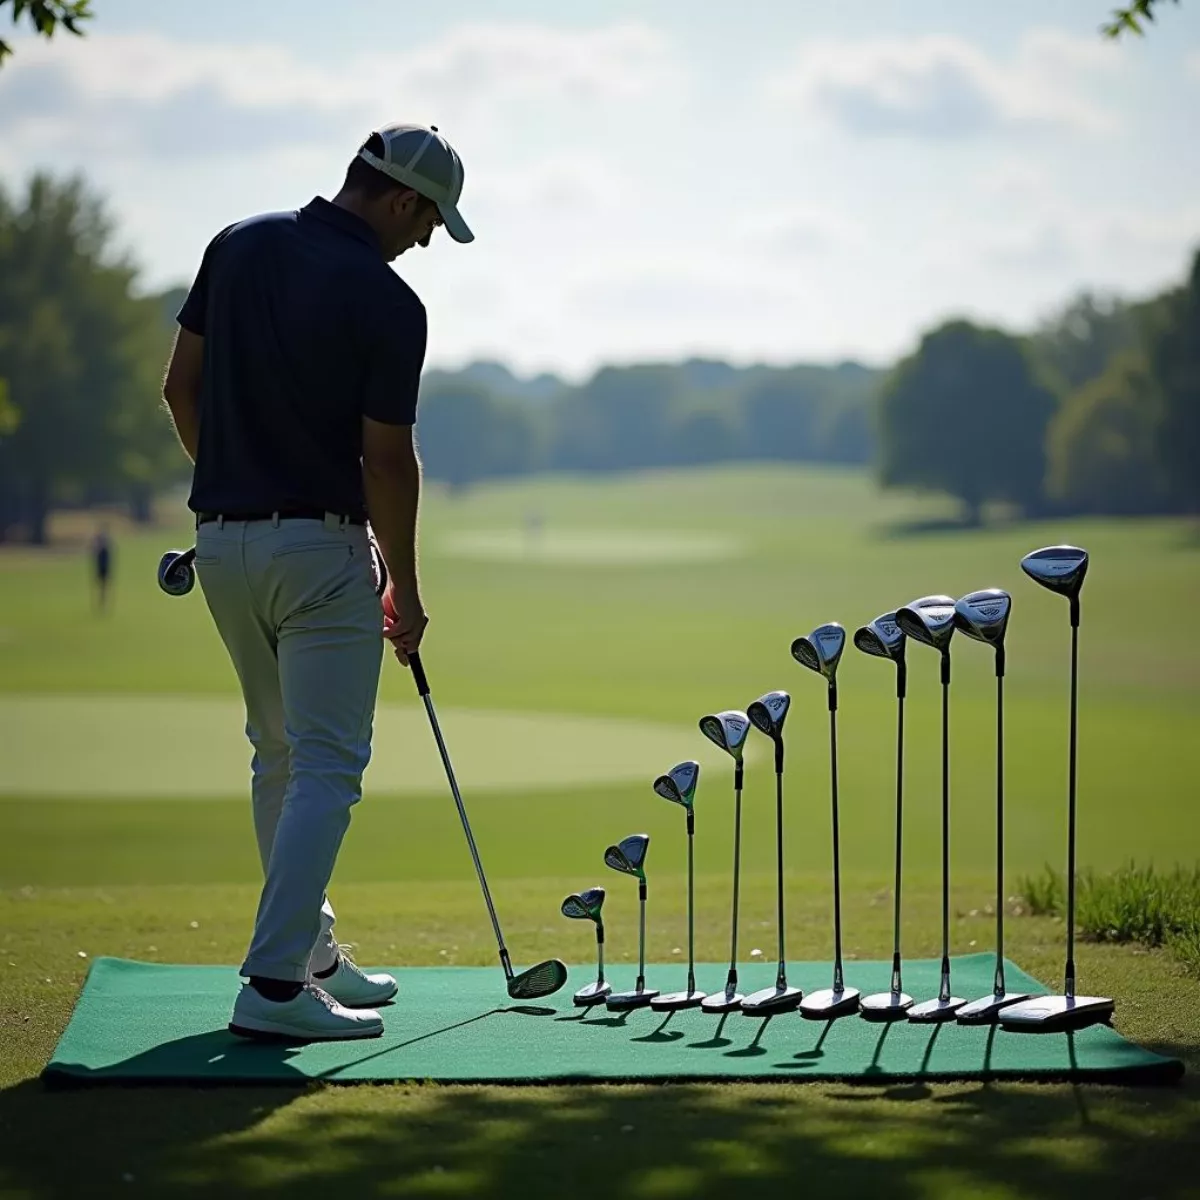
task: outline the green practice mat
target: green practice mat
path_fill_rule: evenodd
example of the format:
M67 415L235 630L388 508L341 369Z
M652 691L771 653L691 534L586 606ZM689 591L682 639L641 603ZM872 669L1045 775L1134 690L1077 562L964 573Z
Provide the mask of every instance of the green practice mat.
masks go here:
M769 1079L867 1080L1024 1078L1156 1082L1178 1079L1183 1064L1137 1047L1103 1025L1070 1034L1020 1034L989 1027L870 1023L855 1015L833 1022L807 1020L794 1013L768 1019L702 1014L699 1009L660 1015L646 1008L622 1014L573 1008L572 992L594 978L595 968L574 967L564 990L532 1005L509 1001L499 968L428 967L394 969L401 986L397 1002L382 1009L387 1024L382 1039L292 1046L249 1042L226 1031L239 980L233 967L148 964L100 957L92 965L76 1009L43 1076L51 1080L277 1083L322 1079L341 1082L410 1080L531 1082L568 1080ZM954 992L969 999L991 992L994 957L978 953L953 960ZM933 960L905 964L904 988L918 1000L937 994L940 966ZM889 988L890 962L850 962L846 982L866 993ZM788 981L809 991L830 986L829 964L790 964ZM647 968L647 983L670 991L685 986L685 967L674 962ZM744 993L774 984L774 965L756 964L740 969L739 981ZM697 966L697 985L703 990L722 991L727 968L721 963ZM1010 964L1006 969L1009 989L1043 994L1048 990ZM636 970L622 963L608 972L616 991L634 986Z

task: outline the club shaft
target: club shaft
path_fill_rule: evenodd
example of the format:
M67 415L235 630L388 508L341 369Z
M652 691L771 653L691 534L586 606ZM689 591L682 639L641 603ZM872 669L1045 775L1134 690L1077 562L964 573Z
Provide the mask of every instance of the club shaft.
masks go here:
M739 780L735 787L735 825L732 906L732 922L730 964L728 982L731 987L736 986L737 976L737 949L739 914L741 816L742 802L742 788Z
M894 942L892 992L897 994L902 990L901 975L901 898L902 876L903 800L904 701L901 695L898 699L897 732L896 782L895 876L894 891Z
M1068 783L1067 955L1065 967L1065 996L1073 999L1075 992L1074 932L1075 912L1076 843L1076 774L1077 752L1077 692L1078 670L1078 624L1076 620L1072 623L1071 644L1070 709Z
M646 914L646 887L643 882L640 888L639 905L639 968L636 989L639 993L644 990Z
M941 750L942 796L942 942L941 984L939 998L944 1001L950 999L949 929L949 679L942 679L942 746Z
M501 959L506 975L509 979L513 979L513 972L494 905L464 805L432 701L431 696L426 692L422 697L451 789L488 911L498 945Z
M1003 675L997 674L997 749L996 782L997 895L996 900L996 963L994 985L994 992L997 996L1005 994L1004 961L1004 733L1003 710Z
M785 908L784 897L783 804L783 772L776 772L777 845L777 889L778 961L777 986L786 986Z
M689 992L695 991L694 958L694 879L693 832L689 827L688 836L688 942L689 963L687 988Z
M833 990L840 993L843 989L842 936L841 926L840 875L839 796L837 762L836 709L831 707L830 716L831 790L831 807L834 897L834 937L835 945Z
M602 934L598 934L598 976L597 983L602 984L605 982L604 977L604 946Z

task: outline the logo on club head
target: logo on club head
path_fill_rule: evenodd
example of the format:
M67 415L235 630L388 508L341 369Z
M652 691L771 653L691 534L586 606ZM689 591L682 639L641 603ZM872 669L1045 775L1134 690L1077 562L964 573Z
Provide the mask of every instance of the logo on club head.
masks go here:
M982 616L988 620L994 620L1003 615L1005 608L1004 604L995 602L990 604L977 606L976 611Z
M895 639L901 632L898 626L894 620L881 618L876 623L879 631L882 636L889 641Z
M741 739L748 729L748 720L743 720L740 716L732 715L726 715L725 723L732 735L731 741L735 743Z
M777 718L788 709L788 698L778 693L773 693L766 698L765 704L773 717Z

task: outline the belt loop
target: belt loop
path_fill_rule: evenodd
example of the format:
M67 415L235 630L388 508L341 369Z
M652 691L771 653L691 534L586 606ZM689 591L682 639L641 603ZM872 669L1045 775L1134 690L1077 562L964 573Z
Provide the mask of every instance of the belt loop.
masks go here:
M274 511L272 514L272 526L277 529L280 525L280 515L279 511Z
M224 528L225 519L224 514L218 514L217 521L217 525L219 530L223 530Z

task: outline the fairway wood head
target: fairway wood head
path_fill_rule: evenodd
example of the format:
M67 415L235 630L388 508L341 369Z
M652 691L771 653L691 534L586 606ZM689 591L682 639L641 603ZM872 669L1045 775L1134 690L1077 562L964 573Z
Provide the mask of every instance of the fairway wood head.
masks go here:
M194 547L186 551L170 550L162 555L157 572L157 582L162 591L169 595L179 597L187 594L195 587L196 575L193 563L196 552Z
M511 978L508 982L507 987L509 996L514 999L523 1000L543 997L558 991L566 982L568 975L567 967L560 960L554 959L542 962Z
M973 592L959 599L955 605L955 625L960 632L977 641L994 646L1003 645L1012 604L1010 595L1003 590L994 588Z
M1050 590L1077 601L1088 569L1089 557L1086 551L1078 547L1066 545L1060 545L1040 549L1026 555L1020 562L1021 569L1033 580Z
M913 601L896 612L897 625L907 637L942 652L947 652L955 627L955 602L953 598L943 595L930 595Z
M694 804L694 798L699 776L700 764L692 759L676 765L665 775L659 776L655 781L653 787L656 794L691 811Z
M633 876L640 880L645 880L644 863L650 840L648 834L634 834L624 839L618 844L607 848L604 855L605 865L619 872Z
M836 673L846 642L845 629L839 624L834 622L820 625L806 637L797 638L791 645L791 654L796 661L821 675L831 684L835 681Z
M739 710L726 710L719 713L707 715L701 718L698 724L701 732L738 762L742 760L744 744L750 727L750 721L746 713Z
M856 647L866 654L891 660L901 664L905 659L906 636L897 623L896 613L892 611L881 615L855 632L853 640Z
M785 722L790 708L791 698L787 692L777 690L766 693L748 706L747 714L754 727L774 741L781 740Z
M605 897L605 889L601 887L592 887L581 893L572 894L565 898L561 906L561 915L573 919L586 919L599 922Z

